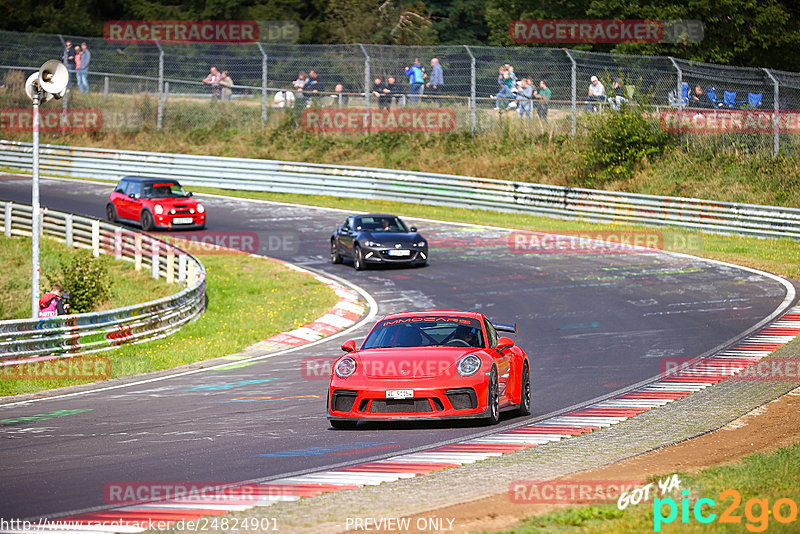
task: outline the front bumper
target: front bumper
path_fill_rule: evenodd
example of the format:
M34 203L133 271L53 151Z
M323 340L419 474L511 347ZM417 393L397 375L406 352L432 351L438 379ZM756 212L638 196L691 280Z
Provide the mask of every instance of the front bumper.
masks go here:
M400 249L384 247L362 247L362 258L365 263L382 264L402 264L409 263L413 264L424 263L428 260L428 251L427 247L404 247ZM406 256L398 256L389 254L399 252L404 250L411 253Z
M178 230L187 229L198 229L204 227L206 220L205 214L183 215L173 215L166 214L162 215L154 215L154 225L160 229ZM183 223L175 224L174 219L191 218L193 222L189 223Z

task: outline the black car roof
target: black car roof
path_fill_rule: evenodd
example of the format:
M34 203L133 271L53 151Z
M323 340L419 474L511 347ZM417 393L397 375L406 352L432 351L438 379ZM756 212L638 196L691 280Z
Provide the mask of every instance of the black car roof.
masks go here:
M395 215L387 214L376 214L372 213L374 214L363 214L355 215L353 216L357 218L364 217L385 217L400 218Z
M178 182L178 180L173 178L158 178L152 177L130 176L126 176L121 179L123 180L133 182L152 182L167 181Z

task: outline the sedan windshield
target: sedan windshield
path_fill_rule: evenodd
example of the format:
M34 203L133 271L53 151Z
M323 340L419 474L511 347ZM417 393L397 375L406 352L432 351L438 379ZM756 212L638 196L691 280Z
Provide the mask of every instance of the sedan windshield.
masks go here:
M407 347L445 346L460 347L485 347L480 321L474 319L459 317L424 316L422 317L404 317L384 320L375 326L365 341L361 349L380 348Z
M356 218L355 225L363 231L372 232L379 232L383 231L388 232L394 232L407 233L408 230L404 223L397 217L391 216L363 216Z
M188 197L188 193L176 182L156 182L144 184L144 189L143 194L144 198L152 199L163 198L184 198Z

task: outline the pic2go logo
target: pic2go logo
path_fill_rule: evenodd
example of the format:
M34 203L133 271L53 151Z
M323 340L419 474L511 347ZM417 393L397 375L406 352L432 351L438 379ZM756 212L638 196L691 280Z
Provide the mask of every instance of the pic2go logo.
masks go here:
M742 524L742 516L735 514L742 500L741 494L736 490L731 489L720 492L719 501L724 501L730 498L732 502L719 517L710 511L718 504L711 498L700 498L691 505L688 498L689 491L684 488L680 506L681 522L685 524L690 522L690 510L697 522L704 524L712 523L716 520L720 523ZM745 503L744 514L747 522L745 526L749 532L763 532L768 528L770 516L774 517L779 523L786 524L796 521L798 516L798 508L796 502L788 498L781 498L776 500L771 509L769 499L763 498L751 498ZM661 532L663 524L673 523L677 518L679 511L678 503L672 498L656 498L653 503L654 509L653 523L654 532ZM704 505L708 507L704 513ZM668 513L665 517L665 507Z

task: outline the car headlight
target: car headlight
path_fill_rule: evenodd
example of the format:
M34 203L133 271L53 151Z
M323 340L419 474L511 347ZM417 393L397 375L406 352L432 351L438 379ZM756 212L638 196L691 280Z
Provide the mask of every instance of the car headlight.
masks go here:
M162 206L159 204L155 204L154 209L155 213L161 215L159 214L163 214L164 210Z
M198 203L196 208L197 212L202 214L203 213L205 212L205 207L200 203Z
M469 354L460 360L457 365L457 372L462 376L470 376L476 373L481 367L482 363L480 359L477 355L473 354Z
M335 366L334 369L335 374L340 378L346 378L350 376L355 372L357 365L356 361L354 358L347 356L338 361Z
M381 245L381 243L373 241L369 241L369 240L364 242L364 245L368 247L380 247Z
M426 242L424 240L419 242L413 243L414 248L415 247L422 247L426 246Z

